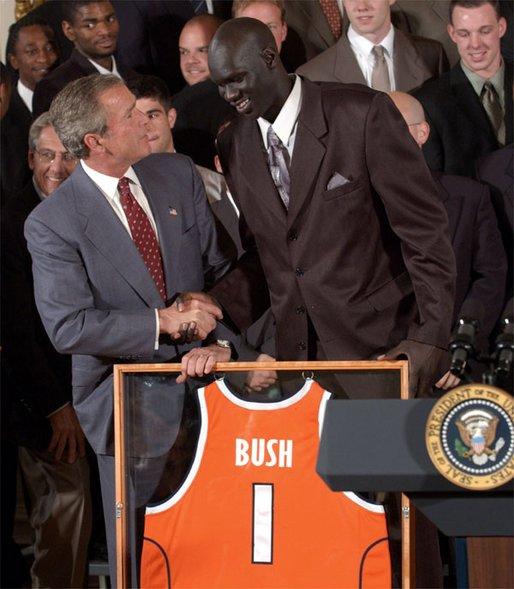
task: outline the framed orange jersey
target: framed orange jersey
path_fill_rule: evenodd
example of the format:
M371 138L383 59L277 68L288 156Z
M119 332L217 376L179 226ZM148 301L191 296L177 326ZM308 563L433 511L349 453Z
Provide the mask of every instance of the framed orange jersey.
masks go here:
M326 404L331 395L310 378L297 393L285 400L262 403L244 401L234 395L222 379L198 391L201 425L196 454L188 476L175 494L164 502L147 507L141 569L142 588L319 588L386 588L391 586L391 570L384 507L366 501L351 492L333 493L315 472L319 440Z

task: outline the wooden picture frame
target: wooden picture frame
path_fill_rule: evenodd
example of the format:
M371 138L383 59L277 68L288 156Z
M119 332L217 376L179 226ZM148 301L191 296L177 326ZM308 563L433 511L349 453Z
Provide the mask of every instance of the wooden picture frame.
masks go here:
M177 363L167 364L119 364L114 366L114 422L115 444L115 482L116 490L115 501L116 523L116 564L118 589L127 589L128 572L127 511L126 467L125 452L126 448L125 431L125 397L124 376L128 374L141 373L177 373L181 371L181 364ZM400 398L409 399L408 380L408 361L383 361L314 361L266 362L232 362L216 364L213 372L221 373L234 372L244 372L254 370L292 371L304 372L309 371L398 371L400 378ZM414 585L414 552L413 548L414 514L407 497L402 494L402 589L411 589Z

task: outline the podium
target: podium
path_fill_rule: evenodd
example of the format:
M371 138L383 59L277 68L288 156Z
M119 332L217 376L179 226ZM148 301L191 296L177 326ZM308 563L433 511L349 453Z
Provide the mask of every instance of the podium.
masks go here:
M404 493L416 507L447 536L512 536L514 532L514 522L513 481L490 491L470 491L455 485L439 474L429 458L425 442L425 428L428 417L436 401L421 399L417 400L376 400L348 401L332 400L328 402L322 434L317 465L318 473L332 490L339 491L350 489L357 492L379 491ZM404 587L410 586L410 581L404 577Z

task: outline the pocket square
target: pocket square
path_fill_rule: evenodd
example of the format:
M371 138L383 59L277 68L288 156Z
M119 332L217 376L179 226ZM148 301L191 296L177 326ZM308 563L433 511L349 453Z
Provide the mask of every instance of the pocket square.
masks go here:
M335 188L337 188L346 184L352 181L352 178L346 178L337 172L335 172L330 179L327 185L326 190L331 190Z

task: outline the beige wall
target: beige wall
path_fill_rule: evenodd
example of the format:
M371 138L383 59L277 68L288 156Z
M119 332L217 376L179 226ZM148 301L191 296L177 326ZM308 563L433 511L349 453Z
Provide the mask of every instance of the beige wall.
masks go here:
M0 58L5 64L5 48L9 26L15 21L14 15L15 13L15 0L0 0Z

